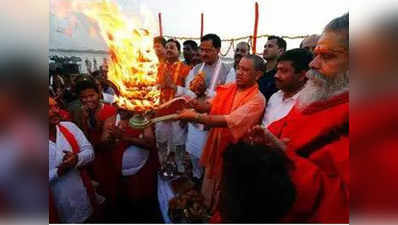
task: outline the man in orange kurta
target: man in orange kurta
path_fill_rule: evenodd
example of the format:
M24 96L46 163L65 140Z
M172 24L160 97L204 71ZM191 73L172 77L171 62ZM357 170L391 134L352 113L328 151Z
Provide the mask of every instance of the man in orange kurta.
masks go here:
M191 67L185 64L179 60L180 50L180 44L175 40L168 40L166 43L166 61L159 63L158 68L158 82L161 88L161 103L167 102L173 98L176 90L176 86L184 86L186 77L190 71Z
M223 160L222 157L223 153L229 144L236 143L244 136L251 126L257 124L260 120L265 107L265 99L259 90L256 81L262 74L266 65L260 57L253 55L243 57L240 62L236 82L221 86L216 89L216 96L205 104L193 99L191 103L196 111L187 109L180 113L179 119L186 121L190 121L204 124L211 127L208 137L200 162L206 168L204 180L202 186L202 193L205 198L205 203L213 212L219 199ZM203 111L204 114L198 113Z
M161 104L167 102L175 97L177 86L184 86L186 77L191 68L179 60L181 47L178 41L171 39L166 42L166 61L159 64L158 71L158 80L161 90L160 100ZM165 122L161 122L156 124L155 130L158 150L159 150L159 160L162 166L167 159L169 152L175 152L176 161L179 171L183 173L183 159L185 147L184 148L186 132L185 128L181 126L179 122L171 121L167 121Z

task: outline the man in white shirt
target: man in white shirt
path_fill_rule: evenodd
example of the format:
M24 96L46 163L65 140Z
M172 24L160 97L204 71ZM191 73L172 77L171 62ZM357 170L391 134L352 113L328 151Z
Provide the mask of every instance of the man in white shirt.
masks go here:
M49 171L50 197L51 201L50 208L55 210L57 217L57 222L66 223L83 223L92 215L96 201L96 197L95 192L91 184L87 174L83 174L81 168L94 160L94 152L92 146L87 139L82 131L72 122L61 122L61 118L59 114L59 109L54 99L49 98Z
M236 72L238 68L237 68L241 59L245 56L249 55L250 53L250 47L248 43L246 42L239 42L236 47L234 54L234 63L233 67L229 72L227 76L226 83L228 83L235 82L236 78Z
M185 81L185 87L177 87L177 95L187 95L191 97L196 97L202 99L206 99L214 97L216 88L218 85L225 84L227 75L230 70L230 66L222 61L219 55L221 47L221 39L215 34L208 34L201 37L200 50L200 57L203 63L196 65L189 73ZM187 138L185 143L186 147L186 151L190 154L193 166L193 176L196 178L201 178L203 171L199 165L199 161L205 144L207 140L207 128L206 130L202 124L188 123L188 127ZM191 81L198 78L197 76L200 72L204 73L204 82L200 82L203 88L198 88L206 91L203 93L198 93L194 94L190 89Z
M308 66L312 59L312 54L308 50L296 48L285 52L278 58L277 71L275 77L276 85L279 90L271 96L267 104L266 110L263 119L262 126L268 127L272 123L286 116L295 104L301 90L307 81L306 74L310 66Z

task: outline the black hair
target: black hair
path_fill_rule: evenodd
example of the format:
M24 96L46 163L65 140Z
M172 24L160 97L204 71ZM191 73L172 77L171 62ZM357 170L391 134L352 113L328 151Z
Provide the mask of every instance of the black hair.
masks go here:
M287 51L282 54L278 59L278 63L282 61L290 61L296 73L298 73L302 71L308 71L309 69L309 63L313 60L313 56L311 52L305 49L301 48L296 48Z
M95 81L91 76L87 75L79 77L77 81L76 82L76 92L79 96L81 92L87 89L93 89L98 93L100 93L98 89L98 87Z
M219 36L215 34L207 34L205 35L201 38L201 42L207 41L211 40L214 47L218 49L221 48L221 40Z
M192 49L196 49L198 46L196 42L192 40L187 40L183 42L183 46L187 45L191 47Z
M277 44L279 48L283 49L283 51L286 51L287 45L286 41L282 38L278 36L272 35L268 37L268 40L277 40Z
M260 57L256 55L252 54L253 55L249 55L242 57L244 58L248 58L246 59L252 60L254 67L255 71L260 71L264 72L266 69L266 64L264 60Z
M175 43L177 48L180 53L181 51L181 46L179 42L175 39L171 39L167 40L166 44L170 42L171 42Z
M229 146L223 155L223 173L221 186L220 207L220 213L224 223L278 223L286 214L290 209L295 201L296 195L295 187L289 175L289 170L291 163L283 151L274 149L266 149L266 147L258 145L253 146L242 142Z
M344 44L348 49L349 45L349 13L347 13L342 16L338 17L334 19L325 26L324 32L334 32L339 33L343 35L343 40Z
M166 44L166 39L164 37L160 36L156 36L155 38L154 36L154 45L156 43L160 43L164 48Z
M250 48L251 50L250 45L248 42L241 41L243 42L239 42L237 45L241 44L241 43L245 44L248 48L248 52L250 53Z

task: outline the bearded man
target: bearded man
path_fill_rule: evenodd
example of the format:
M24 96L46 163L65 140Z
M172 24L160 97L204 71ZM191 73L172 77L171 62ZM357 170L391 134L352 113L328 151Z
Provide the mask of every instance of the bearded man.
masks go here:
M259 126L255 127L250 131L248 138L249 143L265 145L268 149L276 148L285 152L293 164L290 175L296 189L296 200L292 207L281 222L296 223L310 222L315 223L349 223L349 148L348 125L348 82L349 60L349 15L346 14L331 21L325 28L314 51L314 58L310 65L310 70L306 75L308 80L296 104L286 117L273 123L266 129Z

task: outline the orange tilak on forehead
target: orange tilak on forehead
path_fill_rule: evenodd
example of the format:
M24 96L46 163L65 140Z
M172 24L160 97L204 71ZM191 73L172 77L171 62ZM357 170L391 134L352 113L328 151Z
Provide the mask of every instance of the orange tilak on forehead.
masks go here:
M315 54L330 53L344 53L347 51L341 48L337 49L333 49L326 47L328 46L319 45L315 47L314 52Z
M341 43L340 41L341 37L341 35L337 33L331 32L327 32L323 34L322 34L318 42L317 43L315 50L314 48L314 53L317 52L321 53L325 53L325 51L341 53L343 53L347 51Z

